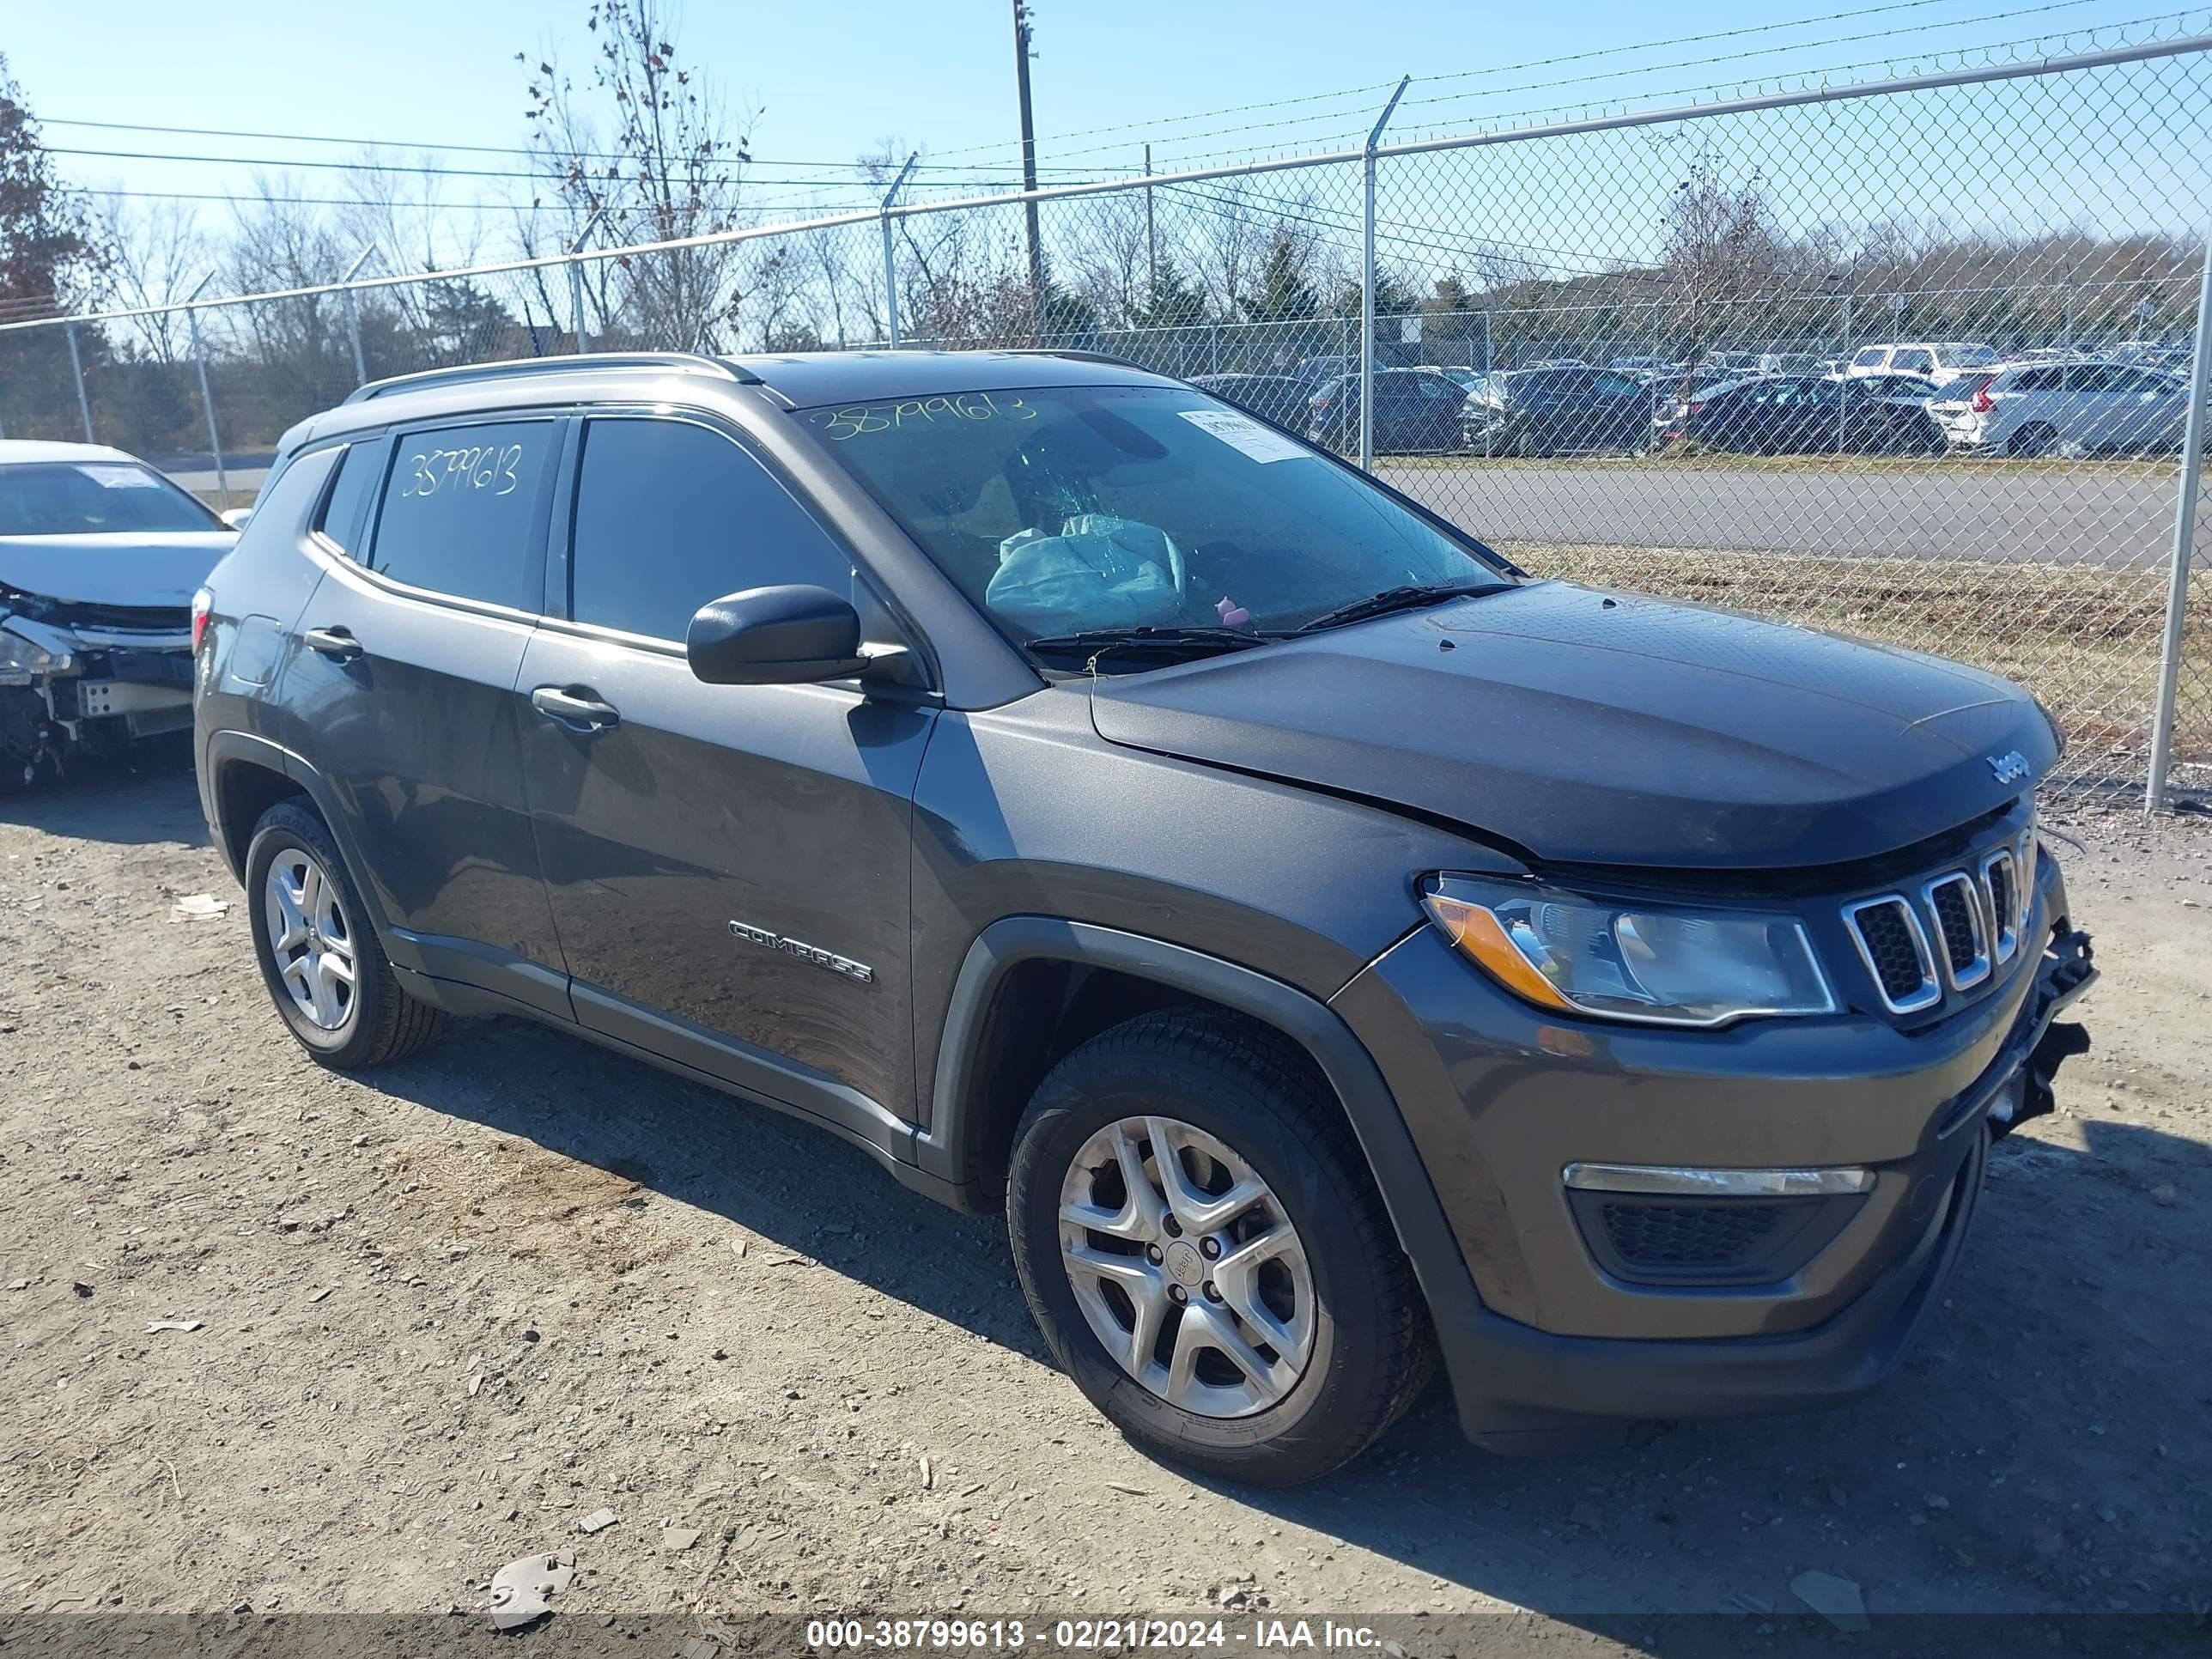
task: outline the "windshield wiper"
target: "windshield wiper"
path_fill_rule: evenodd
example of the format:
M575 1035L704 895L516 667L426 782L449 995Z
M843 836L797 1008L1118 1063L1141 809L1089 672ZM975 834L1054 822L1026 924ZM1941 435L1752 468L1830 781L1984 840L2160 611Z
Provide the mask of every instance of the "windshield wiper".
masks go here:
M1281 635L1224 627L1138 625L1094 629L1024 640L1024 648L1039 654L1078 654L1092 660L1109 649L1129 648L1162 656L1221 653L1264 644Z
M1489 593L1507 588L1513 585L1490 579L1434 582L1393 586L1325 612L1296 630L1301 633L1310 632L1456 598Z

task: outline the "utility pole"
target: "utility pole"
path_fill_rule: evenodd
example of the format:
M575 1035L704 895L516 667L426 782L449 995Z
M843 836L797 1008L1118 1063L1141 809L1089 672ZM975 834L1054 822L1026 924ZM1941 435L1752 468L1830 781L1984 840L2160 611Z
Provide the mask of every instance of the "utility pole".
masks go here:
M1031 20L1026 0L1012 0L1018 104L1024 191L1030 193L1024 204L1027 258L1036 343L1043 345L1044 292L1037 204L1034 198L1037 185L1029 65L1032 52Z

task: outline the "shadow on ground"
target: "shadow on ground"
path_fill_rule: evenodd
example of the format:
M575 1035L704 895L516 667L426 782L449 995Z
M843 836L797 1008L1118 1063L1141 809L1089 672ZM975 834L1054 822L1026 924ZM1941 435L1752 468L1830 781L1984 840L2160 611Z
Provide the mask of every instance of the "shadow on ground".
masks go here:
M2187 1249L2202 1258L2207 1215L2145 1201L2166 1170L2212 1162L2197 1144L2135 1126L2098 1123L2086 1154L2021 1139L1996 1149L1988 1194L1954 1285L1893 1381L1860 1407L1815 1417L1655 1425L1628 1449L1524 1462L1480 1455L1461 1441L1447 1391L1438 1386L1367 1456L1330 1480L1286 1493L1221 1488L1229 1499L1466 1589L1554 1616L1643 1650L1695 1649L1708 1633L1671 1615L1721 1615L1731 1638L1795 1629L1791 1580L1809 1569L1851 1578L1876 1612L2106 1613L2185 1607L2193 1563L2203 1561L2212 1447L2188 1427L2212 1401L2212 1345L2203 1321L2177 1323L2171 1284L2148 1270ZM1001 1227L915 1196L835 1137L561 1036L509 1022L477 1022L420 1060L378 1076L391 1092L599 1167L808 1255L860 1283L1048 1364L1016 1297ZM896 1251L854 1241L902 1236ZM1276 1599L1305 1612L1287 1584Z
M190 847L205 846L209 839L193 778L189 733L148 740L118 755L72 760L59 775L44 772L34 783L0 791L0 821L40 830L56 836L125 845L171 843Z

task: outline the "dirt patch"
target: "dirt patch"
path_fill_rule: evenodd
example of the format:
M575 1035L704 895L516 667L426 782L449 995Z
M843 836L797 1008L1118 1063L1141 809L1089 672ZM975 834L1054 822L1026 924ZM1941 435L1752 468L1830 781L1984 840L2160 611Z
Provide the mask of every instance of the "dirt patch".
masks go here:
M2083 1009L2099 1047L2064 1076L2061 1112L2006 1144L1948 1301L1891 1386L1864 1407L1815 1419L1675 1426L1629 1451L1528 1463L1468 1451L1439 1389L1364 1462L1319 1486L1271 1496L1199 1486L1131 1452L1041 1355L996 1228L917 1200L833 1139L538 1028L472 1022L416 1060L358 1082L319 1070L280 1030L249 958L241 905L210 921L172 919L178 895L237 896L204 836L188 775L87 776L0 805L0 1175L9 1197L0 1291L0 1592L11 1609L476 1609L492 1570L538 1547L576 1550L571 1609L674 1613L1172 1612L1212 1607L1413 1613L1515 1607L1594 1631L1635 1613L1788 1608L1793 1577L1814 1569L1856 1581L1872 1610L2201 1610L2212 1570L2212 1342L2202 1282L2212 1229L2212 825L2106 816L2072 820L2074 895L2108 974Z

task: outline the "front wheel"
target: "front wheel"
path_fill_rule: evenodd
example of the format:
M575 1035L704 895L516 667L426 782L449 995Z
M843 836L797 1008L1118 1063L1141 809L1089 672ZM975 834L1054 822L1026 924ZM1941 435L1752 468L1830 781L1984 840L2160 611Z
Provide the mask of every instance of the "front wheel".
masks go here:
M1211 1013L1158 1013L1115 1028L1072 1052L1046 1077L1018 1131L1007 1188L1008 1223L1023 1292L1053 1352L1085 1395L1142 1449L1224 1477L1262 1486L1288 1486L1328 1473L1366 1448L1414 1399L1433 1365L1425 1309L1337 1101L1298 1052L1265 1030Z

